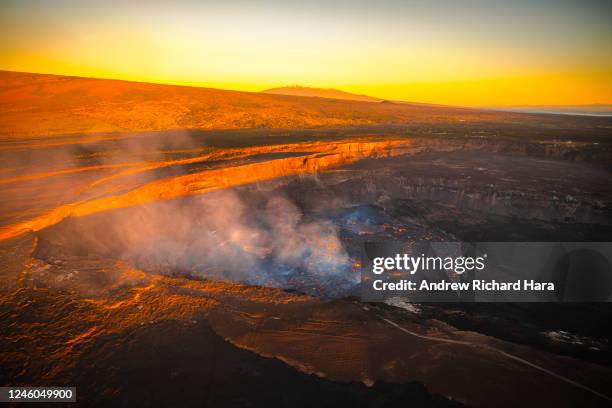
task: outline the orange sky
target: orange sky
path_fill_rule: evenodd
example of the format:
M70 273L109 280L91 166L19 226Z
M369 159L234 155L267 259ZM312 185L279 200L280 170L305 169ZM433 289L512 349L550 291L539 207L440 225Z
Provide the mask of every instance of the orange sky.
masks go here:
M429 2L412 0L300 2L292 1L218 2L185 0L173 2L117 1L113 0L85 2L67 0L50 2L23 0L2 2L0 6L0 69L111 78L256 91L278 86L293 85L333 88L390 99L449 104L486 106L612 103L612 3L595 0L580 2L542 0L505 2L468 0Z

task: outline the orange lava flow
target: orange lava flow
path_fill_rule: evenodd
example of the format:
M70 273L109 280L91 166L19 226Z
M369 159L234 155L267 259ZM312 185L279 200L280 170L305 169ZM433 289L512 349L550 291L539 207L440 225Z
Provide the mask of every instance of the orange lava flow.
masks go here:
M313 143L240 149L243 156L268 152L303 152L304 154L297 157L287 157L214 169L152 181L126 193L101 197L96 199L78 201L62 205L42 215L29 220L9 225L0 229L0 240L11 238L28 231L37 231L54 224L70 216L84 216L107 210L122 208L156 201L169 199L282 177L308 173L314 173L370 157L379 157L404 153L410 142L404 140L370 141L347 141L327 143Z

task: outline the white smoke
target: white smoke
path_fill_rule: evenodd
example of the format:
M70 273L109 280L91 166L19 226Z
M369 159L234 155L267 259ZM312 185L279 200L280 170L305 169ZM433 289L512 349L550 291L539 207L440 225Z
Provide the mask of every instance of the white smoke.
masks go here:
M69 250L122 259L139 268L152 273L182 274L284 288L296 288L307 292L332 295L342 292L358 283L359 275L351 272L351 263L338 236L338 229L332 222L322 219L306 219L298 207L280 193L249 193L224 190L213 193L96 214L92 216L71 219L49 230L49 238Z

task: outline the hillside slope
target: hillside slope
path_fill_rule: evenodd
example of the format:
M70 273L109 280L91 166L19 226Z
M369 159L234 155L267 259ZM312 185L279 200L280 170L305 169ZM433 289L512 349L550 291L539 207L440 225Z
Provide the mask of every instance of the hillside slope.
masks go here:
M321 126L348 126L380 124L491 121L523 117L519 114L414 104L376 103L231 91L215 89L133 82L126 81L0 71L0 137L5 138L62 135L80 133L182 129L309 128Z

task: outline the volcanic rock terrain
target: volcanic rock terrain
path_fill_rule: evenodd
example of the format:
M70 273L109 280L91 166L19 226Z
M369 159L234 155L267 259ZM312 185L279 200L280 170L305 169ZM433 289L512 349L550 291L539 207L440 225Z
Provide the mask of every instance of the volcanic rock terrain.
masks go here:
M612 241L611 120L547 116L242 93L121 82L110 88L97 80L3 73L2 100L0 123L3 135L0 146L0 304L2 385L76 385L79 404L86 406L123 405L238 406L398 406L603 406L610 403L612 353L609 304L414 304L398 298L381 304L359 301L360 268L366 241ZM217 127L244 128L254 123L267 129L203 130ZM314 124L355 126L296 129ZM127 114L127 106L144 114Z

